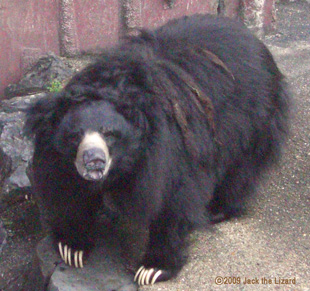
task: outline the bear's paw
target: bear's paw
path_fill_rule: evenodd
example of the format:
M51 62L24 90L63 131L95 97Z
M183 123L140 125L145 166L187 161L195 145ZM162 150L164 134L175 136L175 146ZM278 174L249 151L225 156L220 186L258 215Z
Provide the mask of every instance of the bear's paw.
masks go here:
M134 278L134 282L137 282L139 286L148 285L154 285L156 282L168 280L171 276L169 271L157 269L158 268L146 268L143 266L141 266L136 273Z
M64 245L60 242L59 241L58 246L60 255L62 259L67 265L76 267L77 268L83 268L83 252L82 250L78 250L74 251L69 247L66 245L62 246Z

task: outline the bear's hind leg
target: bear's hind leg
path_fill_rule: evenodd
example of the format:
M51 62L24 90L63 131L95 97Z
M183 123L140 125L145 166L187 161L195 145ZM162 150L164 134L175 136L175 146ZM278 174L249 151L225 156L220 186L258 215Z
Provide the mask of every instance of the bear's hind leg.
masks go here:
M255 191L256 182L261 169L255 167L249 162L244 161L236 165L229 170L227 172L224 178L221 183L217 186L214 192L214 195L207 208L211 216L211 220L215 223L230 219L231 218L236 218L242 216L245 212L245 202L248 197Z

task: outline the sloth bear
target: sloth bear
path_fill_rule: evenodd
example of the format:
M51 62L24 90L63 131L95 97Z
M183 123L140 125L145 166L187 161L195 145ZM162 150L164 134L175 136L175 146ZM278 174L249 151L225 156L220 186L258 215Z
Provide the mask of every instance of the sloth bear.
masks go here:
M60 93L40 100L27 111L26 132L35 136L35 150L33 160L34 189L43 205L46 221L50 228L61 256L65 263L83 268L84 257L94 245L95 229L98 211L105 209L105 197L109 196L119 213L147 230L149 235L143 262L137 262L137 271L134 279L140 285L151 284L174 277L185 263L184 254L187 245L186 238L193 229L204 228L214 222L240 216L244 211L244 203L253 191L262 172L279 157L282 142L286 136L288 125L289 99L284 80L267 48L241 24L229 19L205 15L197 15L173 20L155 31L141 30L139 35L126 38L117 46L112 49L104 51L98 60L74 76Z

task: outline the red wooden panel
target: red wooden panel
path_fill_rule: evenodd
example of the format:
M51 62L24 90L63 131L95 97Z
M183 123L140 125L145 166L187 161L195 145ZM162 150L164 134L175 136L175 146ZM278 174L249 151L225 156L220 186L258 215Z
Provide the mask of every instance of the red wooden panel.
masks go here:
M268 32L274 28L274 23L275 19L274 14L274 10L275 0L244 0L243 5L244 5L243 10L243 17L246 23L247 24L255 29L258 33Z
M117 42L119 35L119 4L118 6L119 1L111 0L77 0L74 1L75 5L76 19L77 33L79 40L79 45L81 50L89 50L113 45Z
M224 11L221 11L225 16L233 18L238 18L238 17L240 13L240 0L224 0Z
M9 82L17 80L18 77L15 72L18 70L18 63L16 62L12 62L12 54L14 54L12 46L12 42L11 39L6 31L0 28L0 96L1 98L1 93L7 85Z
M3 98L3 90L10 83L14 83L18 81L23 71L49 50L59 55L61 49L62 53L70 55L84 51L95 50L99 48L110 46L116 43L120 35L133 32L136 28L145 27L152 28L157 27L165 23L170 19L186 15L191 15L197 13L208 13L217 14L219 1L214 0L79 0L0 0L0 99ZM222 0L222 13L227 16L234 17L238 14L254 27L268 29L274 25L274 0ZM171 8L167 3L172 3Z
M59 54L58 46L59 48L58 37L58 0L30 0L26 1L14 0L1 0L0 3L0 89L0 100L2 96L4 88L10 83L17 82L21 75L22 69L40 55L51 50Z
M183 15L191 15L197 13L208 13L217 14L218 0L210 0L206 1L196 0L190 0L186 1L182 0L175 0L172 8L169 8L166 0L141 0L141 6L140 10L142 14L141 18L142 20L143 26L151 28L152 27L157 27L165 23L170 19L179 17Z
M265 32L268 33L275 29L275 0L265 0L265 1L262 13L263 15L263 27Z

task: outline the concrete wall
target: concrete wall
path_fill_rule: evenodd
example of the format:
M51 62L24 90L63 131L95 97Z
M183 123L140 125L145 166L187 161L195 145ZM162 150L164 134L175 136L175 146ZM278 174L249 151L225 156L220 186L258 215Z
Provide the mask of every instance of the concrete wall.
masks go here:
M3 91L8 84L17 82L25 70L41 56L47 52L52 51L57 54L72 56L84 51L94 50L115 44L121 35L134 32L136 28L144 26L150 28L159 26L171 18L198 13L222 14L234 18L240 18L248 24L260 31L269 30L274 26L274 0L21 0L0 0L0 99L4 98Z

